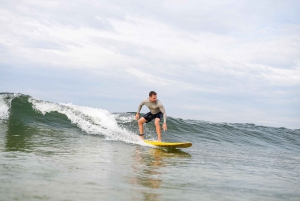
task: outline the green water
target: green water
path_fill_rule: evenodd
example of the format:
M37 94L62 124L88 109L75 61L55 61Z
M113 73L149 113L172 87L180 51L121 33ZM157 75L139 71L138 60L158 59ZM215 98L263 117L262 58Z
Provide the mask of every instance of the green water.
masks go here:
M293 200L300 200L300 130L294 130L283 128L264 127L251 124L219 124L193 120L183 120L170 117L168 121L168 132L163 133L163 140L168 141L183 141L187 139L192 142L193 146L187 149L175 150L167 150L148 147L143 145L136 136L137 128L133 113L111 114L109 112L86 107L56 104L34 99L26 95L1 94L2 119L0 125L0 200L137 200L157 201L162 200ZM147 139L155 139L155 130L153 124L146 124Z

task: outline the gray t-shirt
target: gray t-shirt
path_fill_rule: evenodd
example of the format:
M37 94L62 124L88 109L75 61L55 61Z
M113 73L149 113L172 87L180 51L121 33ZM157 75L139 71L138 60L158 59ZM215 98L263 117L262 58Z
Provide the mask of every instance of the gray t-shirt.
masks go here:
M161 102L157 99L156 102L151 103L148 97L147 99L146 99L140 103L139 107L138 108L138 112L136 113L139 113L143 105L145 105L149 108L151 113L153 114L157 114L157 113L161 112L163 113L164 123L166 123L166 113L164 107Z

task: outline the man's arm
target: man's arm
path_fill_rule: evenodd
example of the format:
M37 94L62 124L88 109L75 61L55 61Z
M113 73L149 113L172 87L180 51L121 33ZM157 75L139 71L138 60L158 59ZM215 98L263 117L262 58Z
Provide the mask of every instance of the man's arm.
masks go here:
M162 104L160 108L159 106L160 111L163 113L164 123L165 125L166 121L166 117L167 118L165 110Z
M145 101L142 101L139 106L138 109L137 114L136 112L136 117L135 117L137 121L139 118L139 114L143 105L145 104Z
M163 113L164 123L165 125L166 123L166 118L167 118L166 114L165 109L162 103L161 104L160 100L158 106L160 111Z
M145 103L146 102L142 101L139 106L138 109L137 114L139 114L142 107Z
M166 131L167 129L166 119L167 117L164 106L163 106L161 102L160 101L159 108L160 110L163 114L164 121L163 126L163 130Z

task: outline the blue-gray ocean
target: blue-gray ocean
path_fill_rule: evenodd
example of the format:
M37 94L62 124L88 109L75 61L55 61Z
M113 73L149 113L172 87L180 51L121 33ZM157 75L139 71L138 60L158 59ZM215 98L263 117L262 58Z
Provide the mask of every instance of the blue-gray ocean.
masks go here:
M275 128L249 124L215 123L196 120L186 120L168 117L168 131L163 134L163 141L189 141L194 144L191 148L176 150L166 150L146 146L138 137L137 123L134 119L134 113L111 113L103 109L80 106L70 104L54 103L33 98L27 95L7 93L0 93L0 201L25 200L70 200L74 201L93 200L145 200L150 201L173 200L235 200L239 201L248 200L287 200L300 201L300 129ZM155 139L156 135L153 123L146 125L146 139Z

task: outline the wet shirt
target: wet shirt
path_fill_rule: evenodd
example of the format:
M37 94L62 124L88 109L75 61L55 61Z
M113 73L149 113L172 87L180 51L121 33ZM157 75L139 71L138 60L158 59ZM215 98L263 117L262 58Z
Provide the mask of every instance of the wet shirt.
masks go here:
M163 113L164 123L166 123L166 113L164 107L161 102L157 99L156 102L151 103L148 97L147 99L146 99L140 103L139 107L138 108L138 112L136 113L139 113L143 105L145 105L149 108L151 113L153 114L157 114L157 113L161 112Z

